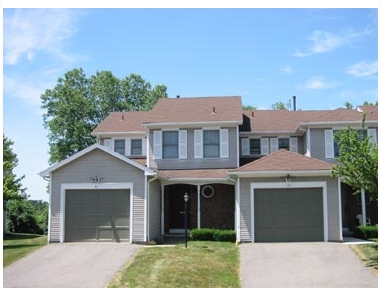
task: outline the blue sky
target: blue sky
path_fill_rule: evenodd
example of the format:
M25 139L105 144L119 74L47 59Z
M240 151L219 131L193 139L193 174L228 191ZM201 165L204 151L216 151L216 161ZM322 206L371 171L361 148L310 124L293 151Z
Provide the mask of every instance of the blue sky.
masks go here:
M375 102L378 98L378 9L251 9L238 9L28 9L3 9L3 133L15 142L13 149L18 156L19 164L15 173L26 176L23 182L31 199L47 200L46 183L37 173L48 167L48 157L47 132L43 127L40 95L47 89L53 88L58 78L73 68L83 68L88 77L99 71L108 70L118 77L123 78L131 73L139 74L153 85L162 84L167 85L169 97L219 96L240 95L244 104L254 106L260 109L271 109L271 105L279 101L288 102L293 95L297 95L297 108L304 110L333 109L344 106L346 100L356 106L366 101Z

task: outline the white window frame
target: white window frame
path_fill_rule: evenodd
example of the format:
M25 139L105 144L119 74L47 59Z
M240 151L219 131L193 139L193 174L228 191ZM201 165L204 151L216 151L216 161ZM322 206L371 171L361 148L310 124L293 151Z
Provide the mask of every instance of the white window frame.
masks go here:
M229 158L229 130L226 128L207 127L208 128L194 130L194 158L197 159L218 159ZM218 130L219 132L219 158L204 158L204 152L203 131L207 131L208 130Z

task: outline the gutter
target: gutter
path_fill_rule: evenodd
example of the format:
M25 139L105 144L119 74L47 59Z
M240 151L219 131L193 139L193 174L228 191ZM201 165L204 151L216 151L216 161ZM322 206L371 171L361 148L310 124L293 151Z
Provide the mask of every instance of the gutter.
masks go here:
M330 176L331 174L331 170L316 170L298 171L286 170L283 170L279 171L232 171L227 173L230 175L235 175L241 178L260 178L267 177L265 178L274 177L282 177L285 175L289 174L292 176L304 177L311 176Z

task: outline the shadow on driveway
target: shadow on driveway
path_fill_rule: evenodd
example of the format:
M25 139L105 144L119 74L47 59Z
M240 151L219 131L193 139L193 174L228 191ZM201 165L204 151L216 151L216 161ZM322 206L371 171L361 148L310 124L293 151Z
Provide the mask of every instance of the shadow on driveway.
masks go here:
M306 288L310 287L331 288L374 288L378 287L377 280L377 276L366 267L364 265L347 245L336 243L312 242L314 243L264 243L242 244L240 246L241 271L242 287L247 288L253 287L256 288L288 288L299 287Z
M44 247L3 269L3 288L14 288L18 287L29 288L52 288L72 288L76 287L85 288L103 288L112 278L134 254L141 246L132 244L118 243L67 243L63 244L50 244Z

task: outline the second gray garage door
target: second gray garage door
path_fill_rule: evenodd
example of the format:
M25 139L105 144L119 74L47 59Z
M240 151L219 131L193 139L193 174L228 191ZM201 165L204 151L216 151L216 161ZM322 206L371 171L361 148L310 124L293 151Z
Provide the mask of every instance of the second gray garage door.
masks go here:
M284 242L307 241L324 241L323 216L323 197L322 188L298 188L296 189L255 189L254 196L254 208L255 242Z
M76 241L116 241L114 242L127 241L129 238L130 216L130 190L66 190L65 213L65 242Z

